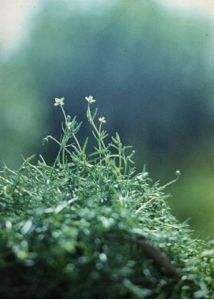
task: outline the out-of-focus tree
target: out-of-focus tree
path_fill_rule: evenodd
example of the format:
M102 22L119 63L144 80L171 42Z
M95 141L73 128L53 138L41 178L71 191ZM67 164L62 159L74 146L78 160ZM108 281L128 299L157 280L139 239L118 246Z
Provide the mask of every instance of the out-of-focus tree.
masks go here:
M40 100L40 95L34 83L35 78L31 70L18 63L16 57L14 60L0 65L0 72L1 76L0 85L0 136L1 140L0 145L0 166L6 164L10 166L16 166L22 161L23 157L29 156L32 151L36 151L36 147L35 142L41 139L41 134L44 127L44 117L45 109L42 108L42 104Z

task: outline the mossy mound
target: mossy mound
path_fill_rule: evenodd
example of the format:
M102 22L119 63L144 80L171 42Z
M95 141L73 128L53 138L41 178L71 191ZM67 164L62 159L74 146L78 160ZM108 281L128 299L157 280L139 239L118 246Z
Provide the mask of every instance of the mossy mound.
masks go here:
M96 114L92 115L89 102L87 114L88 119L93 128L93 133L98 144L91 156L86 153L86 142L82 148L76 137L79 125L63 112L65 118L64 133L59 143L60 151L53 166L48 166L42 158L33 165L30 160L26 160L18 171L13 171L7 168L3 170L0 179L0 255L0 297L5 298L145 298L213 298L213 255L212 244L192 239L190 230L187 224L180 224L171 213L166 200L165 187L151 181L146 171L136 175L135 169L129 166L132 154L126 154L127 148L123 146L118 135L114 136L107 146L104 142L106 135L102 128L105 119L100 119L100 126L96 128L95 121ZM63 109L63 102L57 104Z

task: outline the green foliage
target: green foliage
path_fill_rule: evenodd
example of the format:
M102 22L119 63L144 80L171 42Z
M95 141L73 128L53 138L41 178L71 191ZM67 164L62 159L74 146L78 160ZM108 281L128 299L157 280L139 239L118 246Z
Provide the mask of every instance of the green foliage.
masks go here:
M105 117L97 117L97 110L91 110L94 100L91 96L86 98L88 105L86 116L92 129L92 136L95 140L94 150L90 153L87 147L89 138L81 145L77 136L81 124L67 115L64 109L64 98L55 99L55 105L61 108L64 118L62 126L63 134L59 140L49 135L43 141L53 140L60 148L53 166L48 166L41 155L37 163L32 163L33 157L28 158L16 172L4 167L0 179L0 249L1 253L0 264L0 296L8 298L20 297L29 298L148 298L212 298L213 255L212 244L192 239L188 224L180 224L172 215L166 200L165 188L175 180L164 186L152 182L145 169L140 173L136 172L132 158L134 153L131 148L123 145L118 134L110 138L103 128L106 122Z
M45 132L56 131L53 135L60 134L56 120L59 116L48 110L48 100L58 95L65 95L66 99L73 99L72 103L67 102L68 109L76 111L82 119L83 112L80 100L90 91L98 98L102 99L100 109L104 111L109 121L109 130L111 135L116 127L124 142L135 146L137 154L135 158L136 166L140 169L145 162L148 166L153 178L162 178L167 181L171 176L171 170L179 167L185 175L173 190L174 197L170 201L176 208L175 212L181 220L192 217L194 227L204 232L203 236L213 236L213 170L204 173L204 168L213 166L213 142L214 112L213 97L214 91L213 62L210 47L213 40L213 30L203 13L202 19L197 12L192 14L169 10L159 1L152 0L146 1L115 0L99 1L87 1L88 6L81 6L79 0L66 1L46 0L41 2L41 9L32 20L28 27L32 29L19 51L7 61L0 65L1 78L0 83L0 165L4 162L11 167L15 165L22 154L31 153L38 146L40 138ZM49 144L46 159L50 163L55 157L55 148L53 144ZM83 125L80 135L80 140L89 133ZM203 157L203 171L198 165ZM194 203L194 211L191 203Z

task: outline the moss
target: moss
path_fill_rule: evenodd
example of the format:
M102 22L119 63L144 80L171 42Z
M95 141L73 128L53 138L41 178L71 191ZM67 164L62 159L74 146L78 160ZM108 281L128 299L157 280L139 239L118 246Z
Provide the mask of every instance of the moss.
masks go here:
M77 134L80 127L75 118L72 120L66 115L61 102L61 107L65 120L62 137L59 141L49 136L46 140L51 139L59 144L59 152L53 166L47 165L41 155L38 162L31 163L32 158L25 160L19 170L13 171L5 167L0 178L0 248L1 252L0 265L0 296L4 298L199 298L213 298L213 257L212 242L208 243L193 239L188 224L180 224L171 213L166 198L165 187L152 182L146 170L136 174L132 160L132 150L123 146L118 134L106 145L107 133L103 130L104 122L96 125L96 113L92 114L91 103L88 103L87 116L97 144L92 155L87 152L87 140L83 146L78 143Z

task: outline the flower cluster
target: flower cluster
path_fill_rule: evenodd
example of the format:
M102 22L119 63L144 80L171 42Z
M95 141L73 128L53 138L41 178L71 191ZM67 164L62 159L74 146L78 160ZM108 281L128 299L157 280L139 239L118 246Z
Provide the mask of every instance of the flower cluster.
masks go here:
M64 104L64 97L60 98L55 98L54 106L61 106L61 108ZM89 103L87 104L91 104L97 101L92 97L94 96L87 96L86 98L85 96L85 100ZM104 116L98 118L98 121L102 124L106 123L106 120ZM69 120L66 121L66 126L68 130L70 130L72 126L72 122L69 122Z

